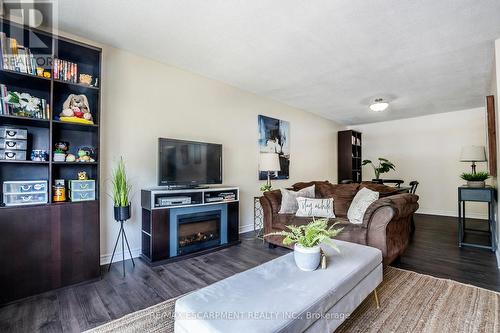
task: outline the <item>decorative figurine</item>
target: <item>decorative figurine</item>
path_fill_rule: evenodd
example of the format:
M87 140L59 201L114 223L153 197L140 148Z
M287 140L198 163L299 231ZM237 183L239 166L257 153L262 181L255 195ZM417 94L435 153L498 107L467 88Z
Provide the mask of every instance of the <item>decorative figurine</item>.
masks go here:
M43 77L50 79L51 78L51 74L50 71L46 70L43 72Z
M31 160L34 161L47 161L48 159L48 152L45 150L32 150L31 155Z
M44 75L43 76L44 72L44 68L40 67L37 67L36 70L37 75L43 77Z
M79 172L78 173L78 180L88 180L88 176L86 172L85 171L81 171Z
M54 152L53 161L56 162L64 162L66 159L66 152L68 151L69 147L69 143L64 141L59 141L54 144L55 151Z
M85 146L80 148L77 153L78 157L76 161L79 162L95 162L95 160L92 156L94 155L94 148L89 146Z
M69 122L73 122L85 124L93 124L93 118L90 109L88 99L84 94L80 95L70 94L66 100L63 104L63 110L59 116L61 121Z
M67 154L66 157L66 162L75 162L76 160L76 156L72 154Z
M91 85L92 81L92 75L86 74L79 74L79 83L82 84L87 85Z

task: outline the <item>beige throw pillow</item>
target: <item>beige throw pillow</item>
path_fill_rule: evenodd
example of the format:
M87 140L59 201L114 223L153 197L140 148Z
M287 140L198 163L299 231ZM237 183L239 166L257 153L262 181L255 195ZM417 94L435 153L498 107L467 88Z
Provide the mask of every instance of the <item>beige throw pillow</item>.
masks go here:
M333 198L317 199L299 197L297 199L298 205L298 209L296 215L298 217L312 217L331 218L335 218L334 209L334 202Z
M279 214L295 214L298 209L297 197L315 198L315 185L304 188L298 191L294 191L285 189L281 189L282 199L281 206Z
M347 216L350 222L354 224L362 224L363 222L364 215L368 207L379 198L379 192L372 191L367 188L362 188L355 196L350 206L348 211Z

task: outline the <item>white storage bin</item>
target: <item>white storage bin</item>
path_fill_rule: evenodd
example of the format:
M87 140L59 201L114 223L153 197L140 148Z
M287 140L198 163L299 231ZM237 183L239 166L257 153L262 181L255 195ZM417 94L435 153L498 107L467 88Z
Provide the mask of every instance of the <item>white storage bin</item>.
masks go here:
M11 150L26 150L27 148L27 142L26 140L12 139L8 139L0 138L0 149Z
M3 194L11 194L32 193L47 193L48 188L47 185L47 181L42 180L38 181L5 181L3 184Z
M95 200L95 192L94 190L86 191L76 191L72 190L74 191L70 191L70 200L74 202L81 201L88 201Z
M28 134L26 129L22 129L13 127L5 126L0 126L0 138L16 139L20 139L27 140L27 138Z
M69 180L69 189L73 191L76 191L95 190L95 180Z
M26 205L39 204L43 204L48 202L48 195L45 191L45 193L30 193L8 194L4 194L3 197L4 204L7 206L17 206Z
M13 150L8 150L0 149L0 160L26 160L26 151L18 150L19 151Z

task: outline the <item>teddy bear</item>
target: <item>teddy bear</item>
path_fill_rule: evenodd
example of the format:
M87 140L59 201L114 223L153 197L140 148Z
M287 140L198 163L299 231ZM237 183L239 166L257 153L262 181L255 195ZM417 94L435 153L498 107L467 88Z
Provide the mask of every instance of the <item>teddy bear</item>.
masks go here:
M60 115L60 117L72 117L84 119L88 121L93 122L93 118L90 109L87 97L83 94L79 95L74 94L70 94L66 100L63 104L63 110Z

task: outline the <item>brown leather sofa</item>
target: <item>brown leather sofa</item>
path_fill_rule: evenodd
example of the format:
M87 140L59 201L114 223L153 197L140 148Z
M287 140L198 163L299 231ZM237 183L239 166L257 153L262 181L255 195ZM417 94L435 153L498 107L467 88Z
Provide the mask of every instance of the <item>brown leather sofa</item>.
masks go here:
M336 238L342 240L366 245L378 248L382 251L384 264L388 265L401 255L409 244L411 231L411 223L414 212L419 208L417 195L407 193L399 194L396 188L383 185L370 183L352 184L332 184L327 181L316 181L293 184L292 189L296 191L315 184L315 197L320 198L333 198L336 218L330 220L331 224L338 222L338 226L345 228ZM260 200L264 214L264 228L265 234L277 231L285 230L287 225L302 225L310 222L312 218L297 217L293 214L279 214L281 202L281 194L280 189L264 193ZM365 214L363 224L351 224L347 218L347 212L352 201L357 192L364 187L380 192L380 199L370 205ZM272 245L282 246L282 236L268 236L265 240Z

